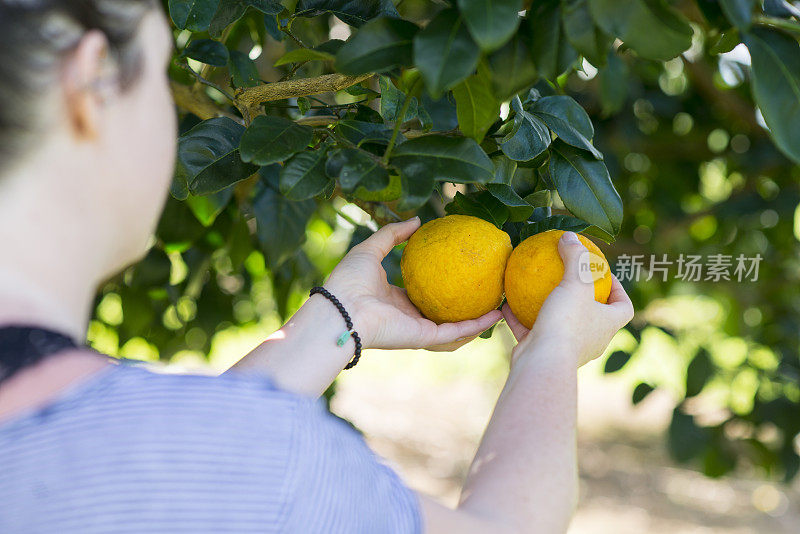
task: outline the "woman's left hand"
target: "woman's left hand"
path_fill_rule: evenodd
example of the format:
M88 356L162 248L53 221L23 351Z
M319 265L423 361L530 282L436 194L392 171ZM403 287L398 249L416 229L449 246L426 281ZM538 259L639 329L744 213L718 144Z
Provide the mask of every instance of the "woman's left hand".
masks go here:
M407 240L420 226L420 219L416 217L403 222L385 225L371 236L351 249L332 272L324 287L340 300L351 315L355 330L360 334L364 348L400 349L413 348L426 348L430 350L453 350L468 342L502 318L500 310L494 310L476 319L438 325L432 321L424 318L408 298L405 290L389 284L381 262L395 246Z

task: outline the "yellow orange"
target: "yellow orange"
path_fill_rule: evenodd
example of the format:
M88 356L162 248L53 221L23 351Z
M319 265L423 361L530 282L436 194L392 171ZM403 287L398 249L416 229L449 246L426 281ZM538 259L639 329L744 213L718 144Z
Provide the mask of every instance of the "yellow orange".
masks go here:
M424 316L437 323L452 322L476 318L499 306L503 296L503 282L506 262L513 249L508 234L483 219L464 215L449 215L431 221L420 227L410 238L404 250L401 262L401 270L408 297Z
M504 281L506 299L512 311L519 321L528 328L532 327L544 302L551 292L563 280L564 266L558 251L558 242L565 231L559 230L550 230L532 236L524 240L514 249L507 262ZM578 234L578 238L590 253L590 261L585 263L591 271L587 273L594 284L595 301L606 303L610 294L612 279L609 265L601 250L588 237Z

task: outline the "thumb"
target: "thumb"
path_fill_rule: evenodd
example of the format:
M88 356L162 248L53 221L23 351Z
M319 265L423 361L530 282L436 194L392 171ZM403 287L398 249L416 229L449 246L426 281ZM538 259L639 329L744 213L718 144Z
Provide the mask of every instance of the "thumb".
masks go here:
M558 250L564 264L564 274L561 284L563 286L577 286L588 287L591 285L586 283L581 279L580 272L581 261L589 261L583 254L588 252L587 248L582 244L574 232L566 231L558 241Z

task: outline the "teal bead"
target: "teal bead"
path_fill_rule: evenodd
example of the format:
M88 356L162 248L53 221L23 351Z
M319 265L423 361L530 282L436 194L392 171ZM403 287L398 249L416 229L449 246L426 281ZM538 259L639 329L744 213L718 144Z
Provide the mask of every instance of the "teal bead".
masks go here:
M337 341L337 345L341 347L345 344L351 335L351 331L345 331L338 337Z

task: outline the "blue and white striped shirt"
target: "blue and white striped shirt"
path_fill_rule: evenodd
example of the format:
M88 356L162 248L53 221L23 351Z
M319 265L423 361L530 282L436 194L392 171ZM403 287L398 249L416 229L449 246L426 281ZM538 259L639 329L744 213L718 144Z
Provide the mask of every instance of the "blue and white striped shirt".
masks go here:
M356 432L326 411L320 402L281 391L265 378L252 376L203 377L156 374L139 367L114 365L76 386L42 409L37 409L0 424L0 534L191 533L413 533L421 531L420 511L415 494L403 485L394 472L380 463Z

